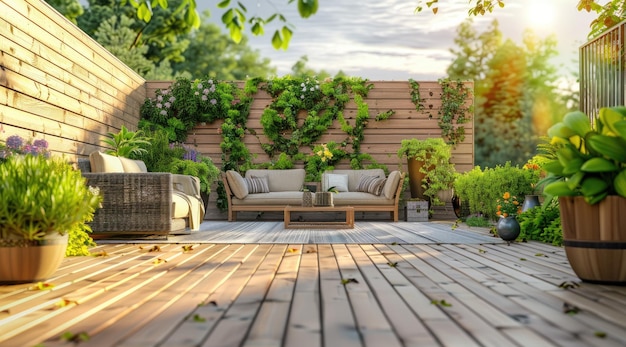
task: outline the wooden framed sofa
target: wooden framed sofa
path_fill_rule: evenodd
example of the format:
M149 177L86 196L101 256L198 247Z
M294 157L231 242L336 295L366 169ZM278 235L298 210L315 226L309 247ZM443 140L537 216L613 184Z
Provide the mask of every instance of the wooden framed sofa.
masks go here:
M103 196L102 207L96 211L93 222L88 223L94 234L138 234L165 235L198 230L205 214L204 204L200 195L200 183L197 177L161 172L148 172L143 161L114 156L99 152L90 153L89 159L80 158L77 165L90 186L97 187Z
M237 217L237 212L247 211L252 212L283 211L287 205L302 205L302 189L305 184L305 169L271 170L254 169L246 171L244 176L235 171L230 170L222 174L222 179L226 192L228 208L228 221L235 221ZM392 171L387 178L382 169L368 169L364 170L341 170L327 171L322 175L321 190L325 191L331 186L341 185L339 192L333 195L334 206L352 206L355 212L359 211L372 212L389 212L392 220L397 223L399 216L398 207L404 180L404 173L397 171Z

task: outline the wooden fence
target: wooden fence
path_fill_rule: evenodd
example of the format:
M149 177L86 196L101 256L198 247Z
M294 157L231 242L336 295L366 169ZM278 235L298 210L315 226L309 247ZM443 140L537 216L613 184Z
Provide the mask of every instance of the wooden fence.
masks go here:
M0 141L11 135L19 135L28 139L46 139L54 155L62 155L73 161L94 151L104 149L102 141L109 132L116 133L123 125L132 130L136 129L140 118L140 109L146 98L154 96L156 89L167 88L172 81L146 81L46 3L39 0L0 1ZM373 81L374 86L366 100L372 120L368 124L361 148L362 152L371 154L376 161L395 170L401 163L396 154L402 139L436 137L442 135L437 123L437 115L441 105L441 86L436 82L419 82L425 110L417 111L411 100L409 82ZM218 131L221 124L218 120L212 124L199 125L191 131L188 142L197 145L200 152L212 158L217 165L221 165L221 153L219 145L222 140ZM256 162L270 160L261 149L261 142L265 141L260 123L261 114L270 101L269 95L262 91L255 96L247 126L256 130L258 137L249 135L244 138ZM453 150L453 161L460 172L472 169L474 161L474 131L473 120L463 125L467 138ZM320 141L344 140L345 133L335 124ZM377 122L373 120L376 114L393 109L396 113L388 120ZM349 103L344 113L349 122L356 117L355 103ZM220 212L212 211L210 215L221 217ZM472 82L466 82L466 87L473 88ZM470 97L468 105L474 101Z

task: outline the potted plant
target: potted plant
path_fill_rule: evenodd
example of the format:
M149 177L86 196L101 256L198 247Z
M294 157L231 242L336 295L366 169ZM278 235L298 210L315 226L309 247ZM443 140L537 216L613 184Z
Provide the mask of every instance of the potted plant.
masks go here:
M626 222L626 108L622 107L602 108L593 126L588 116L581 112L568 113L563 120L550 128L548 134L556 148L556 157L542 166L549 175L543 180L547 184L544 189L544 195L558 197L563 231L563 241L568 259L575 273L585 282L626 285L626 243L626 233L623 228Z
M429 138L424 140L416 139L408 139L402 140L400 148L397 153L398 157L407 159L411 197L427 200L436 205L442 205L443 203L439 197L439 193L446 190L452 189L456 172L454 165L450 162L451 156L451 147L442 138Z
M7 155L0 164L0 283L27 283L46 279L54 273L65 255L68 239L68 231L79 228L85 223L90 220L102 200L97 191L88 187L80 172L59 157L47 158L43 155L27 153L29 154Z

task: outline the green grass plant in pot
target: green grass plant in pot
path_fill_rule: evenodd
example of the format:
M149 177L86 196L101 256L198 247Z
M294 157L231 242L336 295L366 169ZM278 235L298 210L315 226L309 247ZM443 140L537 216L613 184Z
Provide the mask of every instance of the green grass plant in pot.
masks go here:
M69 231L82 225L91 219L102 198L97 191L87 186L81 173L60 157L47 158L42 155L25 154L8 156L0 165L0 283L24 283L40 281L50 277L56 270L63 259L68 240L67 236Z
M556 148L556 158L544 164L543 168L549 173L545 181L544 195L558 197L563 231L563 241L568 259L576 275L584 281L595 283L626 285L626 228L626 148L626 107L602 108L593 126L588 116L581 112L568 113L562 121L550 128L548 134L552 139L552 143Z
M399 159L406 158L408 167L409 177L409 184L412 198L428 200L435 205L443 205L443 202L438 198L438 193L452 188L454 182L456 171L454 165L450 162L451 156L451 146L445 142L442 138L429 138L422 140L413 138L402 140L400 148L397 153Z

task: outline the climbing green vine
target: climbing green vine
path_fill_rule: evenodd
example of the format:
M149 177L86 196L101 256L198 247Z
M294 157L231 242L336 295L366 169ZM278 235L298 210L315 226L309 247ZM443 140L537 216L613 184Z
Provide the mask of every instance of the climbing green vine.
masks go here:
M364 139L364 132L370 120L370 110L365 100L373 85L366 80L358 78L339 78L320 81L316 79L286 76L270 79L255 78L247 80L242 89L235 84L208 79L191 80L179 78L169 89L157 90L155 99L148 99L142 107L142 119L139 127L165 130L172 142L184 142L189 131L198 123L209 123L219 120L224 120L219 130L222 138L220 145L223 172L232 169L240 171L263 167L277 169L293 168L298 162L306 169L308 181L319 181L321 173L346 159L353 169L380 167L388 169L377 163L369 154L361 153L361 144ZM247 126L251 103L260 89L265 91L273 98L261 116L262 136ZM253 157L243 141L247 135L256 137L265 153L271 158L269 163L252 164ZM345 134L344 140L321 144L322 136L326 134L336 120ZM218 208L226 208L225 190L222 183L218 182ZM332 153L332 159L322 161L316 154L323 145ZM356 113L353 117L344 115L345 105L352 101L356 106ZM384 121L394 114L394 110L388 110L375 116L373 121Z
M438 124L442 131L442 136L447 143L455 146L465 139L465 128L461 125L470 121L470 114L473 109L473 105L467 106L466 102L470 96L470 92L460 80L452 82L448 79L441 79L437 82L442 86L442 91L441 98L442 104L441 108L438 112Z
M438 125L441 129L443 139L450 145L455 146L465 139L465 129L461 124L467 123L471 120L470 115L474 106L467 106L466 101L470 96L470 92L461 81L455 81L453 82L446 78L438 81L442 88L441 100L442 105L437 115ZM424 101L421 96L419 83L413 79L409 79L410 93L411 99L418 112L425 110Z

